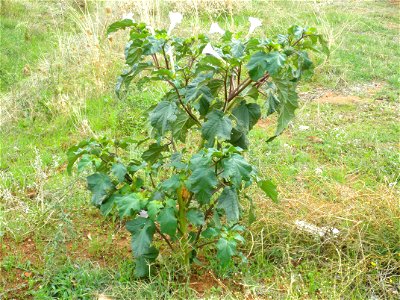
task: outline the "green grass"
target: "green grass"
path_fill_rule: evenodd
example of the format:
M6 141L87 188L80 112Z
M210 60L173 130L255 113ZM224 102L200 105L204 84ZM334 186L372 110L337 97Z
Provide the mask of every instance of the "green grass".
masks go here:
M248 264L236 262L224 273L212 258L216 255L210 250L205 252L205 259L211 258L209 265L196 266L191 279L173 264L177 257L160 256L158 273L148 280L134 280L128 235L122 223L113 217L105 219L90 204L83 177L65 175L66 149L85 137L106 135L110 137L139 136L146 132L143 115L161 94L158 86L139 92L134 89L125 101L117 100L113 95L114 80L121 68L121 58L124 36L117 36L111 44L100 36L98 48L86 46L85 28L95 28L97 15L109 21L118 16L119 10L107 17L102 4L91 4L89 18L82 20L82 13L75 9L61 12L57 6L44 2L4 1L1 16L1 104L11 117L0 129L0 299L95 299L99 293L119 299L172 299L204 297L218 299L266 298L281 299L365 299L373 297L395 299L400 291L400 254L399 151L400 126L397 120L399 108L399 23L396 7L388 2L340 2L260 1L234 12L233 22L239 30L247 30L247 17L254 16L262 17L267 36L278 32L294 23L315 26L328 36L333 50L328 61L316 56L319 63L315 75L299 88L305 93L295 122L282 136L270 143L264 142L273 133L273 125L258 126L251 135L252 146L247 155L264 176L273 178L278 185L281 203L273 204L254 189L249 192L257 206L257 221L249 226L253 232L245 234L248 244L241 248L248 257ZM297 229L292 222L297 219L305 220L320 226L334 226L342 232L337 240L316 239ZM181 30L188 33L197 21L206 31L212 18L227 26L231 23L230 13L226 12L200 13L198 20L188 12ZM329 89L343 96L361 96L357 103L332 104L315 101L321 90ZM168 4L164 3L161 16L167 18ZM47 70L39 71L42 59L49 65ZM372 83L383 85L380 89L368 91ZM28 63L31 73L24 75L23 69ZM62 53L57 45L59 41L67 51ZM242 202L246 212L249 203Z

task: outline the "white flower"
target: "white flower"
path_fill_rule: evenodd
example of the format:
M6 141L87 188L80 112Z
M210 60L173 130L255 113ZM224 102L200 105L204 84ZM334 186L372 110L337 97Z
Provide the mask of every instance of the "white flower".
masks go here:
M167 33L168 33L169 36L170 34L177 24L180 24L182 22L183 16L181 13L175 12L170 12L169 15L170 21L170 25Z
M139 216L143 218L148 218L148 214L147 211L143 210L142 209L139 213Z
M123 20L128 19L132 20L133 21L134 21L133 17L133 13L131 12L127 12L129 13L125 13L122 17Z
M208 43L204 49L203 48L202 54L206 54L206 55L208 54L213 56L223 61L223 59L219 54L219 53L214 50L210 43Z
M305 131L309 129L311 127L304 125L300 125L299 128L300 131Z
M173 47L169 47L169 48L166 52L166 53L169 57L170 62L171 66L171 69L174 74L175 72L174 60L173 55Z
M222 35L226 32L220 27L218 23L212 23L209 31L210 34L218 33Z
M249 17L250 26L248 34L248 36L252 34L256 28L262 25L262 23L260 19L252 17Z

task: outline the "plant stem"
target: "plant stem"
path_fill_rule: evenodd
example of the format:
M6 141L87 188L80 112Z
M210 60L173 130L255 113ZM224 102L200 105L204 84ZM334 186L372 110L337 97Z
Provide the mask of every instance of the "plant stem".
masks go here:
M184 256L184 260L183 262L186 267L189 268L190 262L189 257L190 259L188 248L188 236L187 232L188 230L188 226L186 216L186 204L182 196L182 192L183 190L182 186L177 189L178 209L178 219L180 227L180 230L182 234L182 244Z
M172 245L168 239L160 230L156 225L156 229L157 233L159 233L161 237L165 240L171 250L174 251L174 249Z
M197 124L201 126L201 124L199 120L196 117L184 104L181 98L181 96L178 89L174 83L170 80L167 80L167 81L174 89L177 94L178 98L178 100L181 105L188 114Z

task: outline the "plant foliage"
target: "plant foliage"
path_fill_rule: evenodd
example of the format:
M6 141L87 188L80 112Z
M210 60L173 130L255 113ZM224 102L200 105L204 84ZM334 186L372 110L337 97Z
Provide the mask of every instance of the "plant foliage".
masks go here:
M185 38L173 36L165 30L155 30L143 23L138 23L128 18L110 25L108 34L123 29L129 29L129 40L125 49L126 69L118 79L115 91L119 97L124 96L133 80L139 88L148 83L163 82L167 88L165 93L149 114L148 119L152 129L145 141L137 141L130 138L115 140L104 138L85 140L68 150L68 172L78 160L78 171L90 167L94 174L87 177L88 188L92 193L92 202L105 216L116 212L127 221L126 228L132 235L132 248L136 263L136 276L147 276L163 244L155 240L156 235L172 250L181 250L184 265L189 265L203 246L215 247L217 258L224 267L231 262L233 256L240 255L239 246L244 240L241 234L245 228L239 224L242 213L241 200L248 197L243 191L255 181L271 200L277 201L276 187L270 179L260 179L254 166L245 159L244 154L249 145L249 133L265 111L266 115L277 114L277 128L270 140L281 134L293 117L298 105L296 86L304 72L312 70L312 63L308 54L309 50L327 52L326 44L315 28L293 26L285 33L273 38L256 38L226 31L218 39L201 34ZM143 149L141 157L134 159L127 154L132 147Z

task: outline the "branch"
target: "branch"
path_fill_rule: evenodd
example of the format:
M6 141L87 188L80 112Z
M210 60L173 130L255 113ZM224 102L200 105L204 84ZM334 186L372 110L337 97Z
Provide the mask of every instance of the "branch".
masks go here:
M177 94L179 102L184 109L188 114L197 124L201 126L201 124L199 120L196 117L184 104L181 98L181 96L178 89L174 83L170 80L167 80L167 81L175 90Z
M229 95L228 100L228 102L232 101L235 97L241 93L247 86L251 84L252 81L250 77L249 77L239 86L233 91L231 95Z
M159 233L161 237L165 240L171 250L174 251L174 249L172 245L168 239L160 230L157 226L155 226L157 233Z
M224 81L224 100L223 111L225 111L228 100L227 82L228 72L228 71L225 72Z
M207 210L206 210L204 215L205 215L204 220L206 223L206 221L211 214L212 211L216 204L217 204L218 200L218 198L216 201L211 204ZM196 245L200 237L200 235L203 229L203 225L200 225L199 229L198 230L193 244ZM220 190L224 185L225 184L221 184L213 191L213 195L214 194Z
M164 46L163 44L162 48L164 59L166 66L167 69L169 69L168 59L167 59L164 47Z
M303 33L301 37L302 38L300 38L295 42L292 44L292 48L293 47L299 43L300 41L306 37L308 36L303 34L305 33Z

